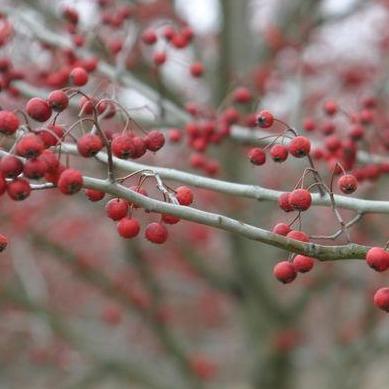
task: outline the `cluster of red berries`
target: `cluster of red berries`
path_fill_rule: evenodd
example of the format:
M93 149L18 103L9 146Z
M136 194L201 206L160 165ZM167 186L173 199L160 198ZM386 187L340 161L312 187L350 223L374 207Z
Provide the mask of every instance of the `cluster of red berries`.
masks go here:
M383 272L389 269L389 252L384 249L380 247L372 247L367 253L365 258L367 263L369 267L378 272ZM389 313L389 287L385 287L377 290L374 296L374 304L379 308Z
M297 255L290 261L282 261L276 264L273 269L273 273L277 280L285 284L291 282L296 279L298 273L306 273L312 270L314 263L314 259L308 256L301 255Z
M105 207L106 213L109 218L117 222L117 230L120 236L127 239L133 238L139 235L141 228L139 220L138 220L132 216L132 211L138 207L138 205L120 198L116 198L108 201ZM172 215L162 214L160 222L154 222L147 225L144 234L147 240L153 243L162 244L168 239L168 230L165 225L166 224L170 225L178 223L180 219ZM183 206L189 206L193 201L193 193L191 189L185 186L180 186L175 191L175 196L179 204ZM103 199L105 194L97 190L87 189L85 192L90 201L94 202ZM142 188L136 187L132 187L131 189L142 195L147 196L147 192Z

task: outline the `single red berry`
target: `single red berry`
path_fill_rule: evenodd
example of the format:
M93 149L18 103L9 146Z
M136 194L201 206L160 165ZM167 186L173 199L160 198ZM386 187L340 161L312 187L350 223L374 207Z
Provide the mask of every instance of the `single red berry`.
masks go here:
M169 224L175 224L179 222L181 220L177 217L172 215L166 214L162 214L161 219L164 223Z
M38 135L32 134L25 134L19 141L16 146L16 153L21 156L27 158L35 158L41 154L44 149L44 143Z
M29 159L25 162L23 172L24 176L30 179L34 179L37 180L43 178L47 171L47 165L44 160L38 158L36 159Z
M176 197L180 205L188 206L189 205L193 202L193 193L191 189L185 186L181 186L176 189Z
M88 133L83 135L78 139L77 144L77 148L80 155L87 158L90 157L94 156L102 149L104 145L102 140L100 136L90 133Z
M7 247L8 243L8 238L5 236L1 234L0 235L0 252L1 252Z
M10 135L14 134L17 130L20 124L19 118L12 112L10 111L0 111L0 133L7 135Z
M361 111L360 116L359 118L361 123L366 125L371 124L374 120L374 114L372 111L365 109Z
M311 118L305 118L303 124L303 129L308 132L311 132L315 130L316 126L316 125L315 121Z
M97 190L91 189L86 189L85 191L85 195L87 196L90 201L95 202L102 200L105 196L105 193Z
M68 106L69 102L69 99L66 93L61 90L54 90L49 94L48 98L48 102L50 106L53 110L57 112L61 112L65 110Z
M332 122L327 120L327 121L324 122L320 127L321 132L326 136L330 135L334 133L336 129L336 125Z
M368 265L370 267L378 272L382 272L388 269L389 267L389 252L385 251L383 248L379 247L374 247L368 250L365 258Z
M296 255L293 259L292 263L296 271L300 273L304 273L308 272L312 269L314 265L314 261L313 258L307 256L301 255Z
M191 64L190 69L190 73L193 77L197 78L202 76L204 71L204 67L202 63L198 62L197 63Z
M142 33L141 38L144 43L148 45L152 45L156 43L157 39L157 36L154 30L150 28L148 29L147 29Z
M291 282L297 277L297 273L294 267L290 262L286 261L283 261L276 264L273 269L273 275L274 275L276 279L285 284Z
M162 33L163 37L168 41L172 40L173 36L175 35L175 31L173 27L172 26L168 26L166 27L165 27Z
M288 155L288 149L286 146L278 144L275 145L270 148L270 154L272 158L275 162L283 162L287 159Z
M278 203L281 209L285 211L286 212L290 212L294 210L293 206L290 204L289 200L290 192L285 192L280 195L278 199Z
M83 183L83 179L81 173L77 170L69 168L63 171L59 177L57 184L59 189L63 194L70 195L76 193L81 190Z
M264 110L260 112L257 118L257 122L259 127L264 128L268 128L272 126L274 122L274 118L272 113L269 111Z
M4 177L7 178L16 178L18 175L22 173L23 169L23 163L20 159L15 156L11 155L7 155L3 157L2 157L0 161L0 170Z
M73 85L78 86L83 86L87 84L88 80L89 77L87 72L84 68L80 67L76 67L70 72L69 77Z
M289 204L295 209L299 211L304 211L308 209L311 205L312 201L312 197L309 191L308 191L304 189L296 189L291 192L288 199L289 199Z
M31 188L29 182L26 180L22 178L18 178L7 184L7 192L10 198L16 201L21 201L25 199L29 196L31 192Z
M377 290L374 296L374 304L379 308L384 311L389 312L389 287L385 287Z
M165 142L165 138L163 134L159 131L155 130L152 130L152 131L148 133L145 139L146 145L149 150L155 152L162 148L163 147Z
M52 110L47 101L37 97L34 97L27 102L26 109L27 114L36 121L43 122L47 121L51 116L52 112Z
M117 199L113 199L108 202L105 207L106 213L108 217L115 221L117 221L127 216L129 206L128 202L122 199L118 198Z
M46 128L43 128L39 129L37 134L41 139L46 147L54 146L60 143L62 138L64 134L64 130L63 127L56 125L50 125Z
M125 217L121 219L117 225L117 230L120 236L127 239L130 239L138 235L140 231L140 226L139 221L133 218L127 217Z
M153 243L160 244L162 244L167 240L168 236L168 231L166 227L163 224L154 222L150 224L146 227L145 234L146 239Z
M145 153L146 153L147 149L146 141L140 137L138 136L134 136L132 139L135 149L135 152L132 158L135 159L142 157Z
M252 99L252 95L249 89L245 87L239 87L235 89L233 93L233 98L234 102L238 103L243 104L250 102Z
M179 33L175 33L172 38L171 40L171 44L177 49L182 49L188 46L189 42L189 40L184 35Z
M288 146L289 152L292 155L297 158L301 158L307 156L309 153L311 148L311 144L308 138L307 138L303 136L298 136L294 138L293 138L289 144Z
M155 65L159 66L163 65L166 61L167 60L167 56L165 52L163 51L158 51L153 54L153 61Z
M251 163L258 166L265 164L266 160L266 155L263 149L259 148L256 147L249 150L248 155L248 157Z
M175 143L179 143L182 138L182 134L181 130L177 129L170 129L168 133L168 135L170 142Z
M113 138L111 145L113 155L119 158L123 159L132 158L136 153L136 147L133 141L132 137L127 134L123 134L117 136Z
M288 224L282 223L278 223L273 227L272 232L276 234L286 236L291 230Z
M327 115L332 116L336 114L338 110L337 104L333 101L327 101L324 105L324 110Z
M307 234L306 233L302 231L292 230L285 236L288 238L296 240L303 242L309 242L309 238Z
M91 97L91 98L85 97L87 96L82 96L79 101L79 107L81 111L80 114L82 113L86 115L89 115L93 113L95 103L96 103L95 99Z
M364 128L360 125L358 124L356 124L352 126L349 131L348 134L351 139L355 141L361 140L364 136L365 132Z
M190 358L189 364L192 371L201 379L205 381L208 381L212 379L217 373L217 366L213 361L208 359L203 356L201 356L195 355Z
M57 170L59 166L59 161L56 155L50 150L44 150L39 157L39 159L44 161L46 163L47 167L47 171L52 173L53 172L57 171ZM1 161L0 163L1 165Z
M342 176L341 176L338 181L338 186L341 191L346 194L349 194L354 193L358 186L358 182L355 176L351 174L346 174Z
M342 147L342 143L340 139L339 139L337 135L331 135L325 139L325 145L328 151L333 152L337 151L338 150Z

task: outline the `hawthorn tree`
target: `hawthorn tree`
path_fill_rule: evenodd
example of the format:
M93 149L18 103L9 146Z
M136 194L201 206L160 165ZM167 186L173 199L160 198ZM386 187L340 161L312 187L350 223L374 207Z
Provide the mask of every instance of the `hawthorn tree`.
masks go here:
M14 329L5 327L9 347L15 351L6 361L15 368L24 354L32 363L51 367L50 373L34 377L37 387L51 387L50 379L60 380L60 387L96 387L101 379L116 387L188 388L217 387L295 388L292 377L309 380L293 363L299 347L308 347L304 334L317 317L327 323L336 317L328 368L320 371L320 363L305 364L324 376L329 387L355 388L364 370L363 350L372 350L377 329L389 311L389 285L380 274L389 269L388 236L385 223L389 209L386 177L389 172L388 60L389 38L387 28L389 9L387 1L356 1L347 8L328 10L326 1L214 1L220 26L204 32L172 1L89 0L57 3L40 0L2 1L0 24L1 139L0 180L3 265L0 299L6 322L19 317L25 323L23 347L14 344ZM342 305L368 298L349 311L355 323L342 316ZM343 357L341 367L354 365L352 379L333 367ZM336 39L345 29L353 32L344 43ZM372 24L357 36L360 21L365 19ZM314 312L315 305L324 306L325 318ZM361 350L353 350L349 344L360 338ZM22 388L30 374L27 368L20 377ZM359 47L353 54L348 51L350 43ZM93 347L96 338L105 337L98 347ZM12 367L6 381L14 380Z

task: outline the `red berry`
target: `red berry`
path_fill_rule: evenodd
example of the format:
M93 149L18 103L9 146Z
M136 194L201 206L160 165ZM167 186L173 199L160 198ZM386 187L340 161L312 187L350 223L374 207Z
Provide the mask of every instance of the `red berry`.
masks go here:
M129 206L128 202L122 199L116 198L118 199L113 199L108 202L105 207L106 213L108 217L115 221L117 221L123 218L127 215L129 207Z
M303 123L303 127L305 131L310 132L314 131L316 127L316 124L313 119L310 118L306 118Z
M358 186L358 182L354 175L350 174L346 174L346 175L341 176L338 181L338 186L341 191L346 194L349 194L354 193Z
M135 152L132 158L135 159L142 157L146 152L147 150L147 146L145 140L138 136L134 136L132 139L135 149Z
M377 290L374 296L374 304L379 308L384 311L389 312L389 287L385 287Z
M119 135L114 138L113 139L111 145L113 155L119 158L123 159L132 158L136 153L136 148L131 136L127 134L122 134L124 135Z
M379 247L374 247L370 249L369 250L366 255L366 261L369 267L370 267L378 272L382 272L388 269L389 267L389 252L385 251L383 248Z
M99 136L95 134L89 133L87 133L80 137L77 142L77 149L81 156L86 157L90 157L94 156L102 149L104 145L103 142Z
M245 87L238 87L233 93L233 98L234 102L242 104L250 102L252 98L252 95L249 89Z
M83 179L81 173L77 170L69 168L63 171L59 177L57 184L59 189L63 194L70 195L76 193L81 190L83 183Z
M181 220L177 217L172 215L167 214L163 214L161 218L164 223L169 224L175 224L179 222Z
M154 53L153 58L153 62L158 66L162 65L166 62L167 56L165 52L161 51L158 51Z
M189 42L189 41L186 36L182 35L184 34L175 33L172 38L171 41L172 45L177 49L182 49L188 46Z
M86 189L85 192L86 195L90 201L95 202L99 201L105 197L105 193L97 190L91 189Z
M41 154L44 149L44 144L40 137L34 134L25 134L19 141L16 146L16 150L17 154L23 157L28 158L35 158Z
M51 173L56 172L59 166L59 161L56 155L50 150L44 150L40 156L39 155L39 159L44 161L46 163L47 167L47 171Z
M304 211L308 209L311 205L312 201L312 198L310 192L304 189L296 189L291 192L288 199L291 206L295 209L299 211Z
M8 243L8 238L5 236L1 234L0 235L0 252L1 252L7 247Z
M61 140L64 134L64 130L61 126L55 125L50 125L46 128L43 128L38 131L38 135L41 139L46 147L54 146L58 144Z
M87 84L88 80L88 74L86 70L84 68L80 67L76 67L70 72L69 77L73 85L78 86L83 86Z
M69 103L69 100L67 94L61 90L55 90L49 94L48 98L48 102L50 106L53 110L57 112L61 112L67 108Z
M283 261L276 264L273 269L273 275L274 275L276 279L285 284L291 282L297 277L297 273L294 267L290 262L286 261Z
M311 145L310 140L303 136L298 136L294 138L293 138L289 144L288 147L290 155L291 153L294 157L299 158L304 157L308 155L310 151L311 147Z
M163 134L159 131L155 130L152 130L152 131L148 133L145 139L147 148L151 151L155 152L162 148L165 142L165 138Z
M266 160L266 155L264 151L260 148L253 148L249 151L248 156L248 157L251 163L258 166L265 164Z
M31 192L31 188L29 182L26 180L22 178L18 178L13 181L7 184L7 192L10 198L17 201L21 201L25 199L29 196Z
M138 221L138 220L132 218L126 217L125 217L121 219L117 225L117 230L120 236L127 239L130 239L138 235L140 231L140 225Z
M47 101L37 97L34 97L27 102L26 109L27 114L36 121L43 122L47 121L51 116L52 112L52 110Z
M296 240L303 242L309 242L309 238L307 234L302 231L292 230L285 236L288 238Z
M274 121L274 118L271 112L269 111L264 110L260 112L257 118L257 122L260 128L268 128L272 126Z
M204 67L202 63L198 62L193 64L190 66L190 73L192 76L197 78L202 76L202 75L204 71Z
M150 28L148 29L146 29L142 34L141 38L144 43L148 45L153 45L157 40L157 36L154 30Z
M283 162L287 159L288 155L288 150L286 146L277 144L273 146L272 146L270 150L270 154L272 158L275 162Z
M17 130L20 124L20 122L18 118L13 112L9 111L0 111L0 133L7 135L11 135L14 134Z
M7 178L15 178L20 174L22 173L23 169L23 162L18 158L12 155L7 155L3 157L2 157L0 161L0 170L4 177Z
M284 223L278 223L273 227L272 232L276 234L285 236L291 231L290 226Z
M332 116L337 113L338 109L337 104L335 102L331 101L327 101L324 105L324 111L325 111L327 115Z
M290 192L285 192L280 195L278 199L278 203L281 209L285 211L286 212L290 212L294 210L289 201Z
M146 239L153 243L160 244L164 243L167 240L168 236L168 231L166 227L163 224L154 222L150 224L146 227L145 234Z
M169 41L174 37L175 33L174 28L172 26L168 26L164 28L163 33L162 33L164 38Z
M185 186L181 186L176 189L176 197L180 205L188 206L189 205L193 202L193 193L191 189Z
M177 143L181 140L182 136L182 132L178 129L170 129L168 134L170 142L175 143Z
M47 171L47 165L44 160L38 158L36 159L29 159L25 162L23 172L24 176L30 179L34 179L37 180L43 178Z
M297 272L304 273L308 272L312 269L314 265L314 261L313 258L307 256L301 255L296 255L293 260L292 262L294 267Z

